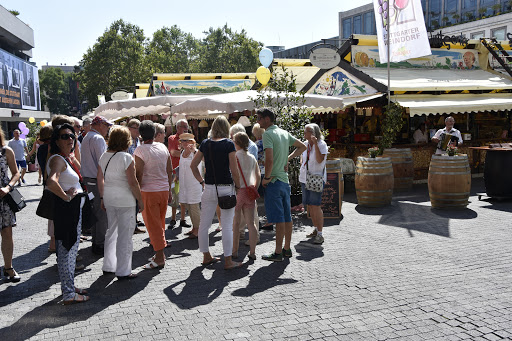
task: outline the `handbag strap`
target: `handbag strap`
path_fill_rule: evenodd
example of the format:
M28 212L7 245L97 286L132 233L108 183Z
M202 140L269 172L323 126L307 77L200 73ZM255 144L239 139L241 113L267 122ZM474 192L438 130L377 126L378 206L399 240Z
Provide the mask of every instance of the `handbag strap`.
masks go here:
M241 167L239 161L238 157L236 157L237 162L240 172L242 176L242 178L244 182L244 184L246 188L248 187L246 181Z
M60 154L58 155L62 156L65 160L72 168L77 174L79 178L79 182L82 188L85 192L87 192L87 188L84 182L81 174L79 169L78 168L69 158L69 157L62 155L64 154Z
M104 180L106 176L106 171L110 162L114 156L119 152L117 150L111 157L108 161L106 165L105 169L103 173L104 173Z
M308 168L309 162L310 151L314 148L312 148L310 150L310 146L308 142L307 153L307 157L306 164L307 172L309 172L309 166ZM326 169L325 165L322 173L322 175L325 173Z

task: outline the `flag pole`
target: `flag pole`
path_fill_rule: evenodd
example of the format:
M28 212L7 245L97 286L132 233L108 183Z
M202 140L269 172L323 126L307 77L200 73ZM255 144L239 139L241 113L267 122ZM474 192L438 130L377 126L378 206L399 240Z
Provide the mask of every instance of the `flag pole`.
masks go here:
M390 11L389 13L390 5L391 0L388 0L387 3L387 56L388 60L387 67L387 89L388 105L388 109L389 111L390 99Z

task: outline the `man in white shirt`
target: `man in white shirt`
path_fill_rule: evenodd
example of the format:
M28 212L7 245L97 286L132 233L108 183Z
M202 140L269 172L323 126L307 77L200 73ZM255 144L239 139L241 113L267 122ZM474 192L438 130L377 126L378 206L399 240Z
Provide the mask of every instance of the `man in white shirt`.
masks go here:
M461 134L459 130L453 128L455 121L452 116L448 116L445 120L446 127L442 129L439 129L431 140L433 142L438 144L437 146L436 155L441 155L446 151L446 147L442 147L442 143L446 135L451 135L450 144L457 146L461 145L463 142Z
M95 215L98 221L91 227L92 241L92 252L97 255L102 256L103 252L106 231L107 229L107 217L105 212L101 207L101 200L99 190L97 184L98 162L101 156L107 149L105 139L112 124L105 118L101 116L95 116L91 123L91 129L83 139L81 149L81 172L88 192L94 194L93 205Z
M25 139L20 139L20 130L15 129L13 133L14 138L8 142L8 146L14 151L16 163L19 169L21 167L21 174L18 186L21 186L21 182L25 183L24 176L26 172L27 168L27 164L25 155L29 153Z
M428 133L426 130L425 123L421 123L418 129L414 132L413 137L414 143L418 144L421 143L427 143L428 141Z

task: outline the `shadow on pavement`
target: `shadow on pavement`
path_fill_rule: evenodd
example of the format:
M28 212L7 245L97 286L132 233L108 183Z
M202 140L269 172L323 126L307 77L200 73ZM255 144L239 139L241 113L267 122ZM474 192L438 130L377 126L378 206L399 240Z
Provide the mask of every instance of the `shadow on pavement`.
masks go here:
M82 321L85 321L112 305L129 299L145 288L153 276L157 275L159 271L146 271L138 275L140 276L136 279L131 281L121 281L113 280L113 276L100 276L91 286L88 290L91 296L91 300L87 302L73 305L65 306L57 304L61 298L57 298L34 309L23 316L11 326L0 329L0 335L9 335L9 340L26 340L39 333L44 329L50 328L55 328Z
M295 247L296 252L299 254L296 258L300 260L308 262L314 260L312 259L320 258L324 256L323 249L322 245L317 245L312 243L313 237L307 241L302 241L296 244Z
M281 262L273 262L266 266L260 268L253 273L246 288L242 288L235 290L232 294L233 296L248 297L267 290L276 286L297 283L297 280L290 278L280 278L290 261L286 258Z
M165 289L164 292L171 302L172 302L181 309L191 309L199 306L208 304L221 295L224 289L231 281L235 281L248 275L247 263L243 264L241 268L230 270L223 270L223 259L221 261L207 267L199 266L191 271L189 277L185 280L174 283ZM210 279L206 279L202 273L211 268L216 268ZM185 285L180 290L180 285Z

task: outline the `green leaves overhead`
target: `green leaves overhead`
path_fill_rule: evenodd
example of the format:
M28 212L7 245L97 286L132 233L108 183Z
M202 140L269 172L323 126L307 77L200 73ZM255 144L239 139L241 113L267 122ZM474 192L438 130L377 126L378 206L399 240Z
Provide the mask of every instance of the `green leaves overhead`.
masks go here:
M71 75L66 75L61 68L49 68L44 71L39 70L39 75L41 91L41 98L42 104L48 106L49 111L53 114L69 114L70 106L68 95L69 93L69 83Z
M164 27L156 31L150 39L146 38L142 29L120 19L113 23L96 42L84 55L80 63L81 69L77 77L80 83L80 88L83 99L87 99L90 108L96 107L98 103L97 95L102 94L109 100L111 94L120 88L129 89L134 87L136 83L149 83L153 73L226 73L255 72L259 65L258 54L263 44L248 37L246 31L237 32L232 30L226 25L218 29L211 28L204 33L205 37L200 40L185 32L175 25L171 27Z

